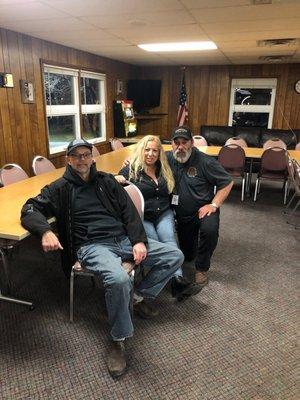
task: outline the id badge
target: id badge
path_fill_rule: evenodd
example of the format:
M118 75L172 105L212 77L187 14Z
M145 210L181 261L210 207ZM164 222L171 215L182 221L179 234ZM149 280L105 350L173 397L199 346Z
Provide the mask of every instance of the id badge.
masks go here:
M173 194L172 197L171 204L174 205L178 205L179 201L179 196L175 194Z

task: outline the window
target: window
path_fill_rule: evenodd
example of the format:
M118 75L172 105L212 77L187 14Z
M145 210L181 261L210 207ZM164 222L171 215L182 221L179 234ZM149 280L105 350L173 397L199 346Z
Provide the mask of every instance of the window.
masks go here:
M105 75L91 72L73 69L56 67L44 65L44 83L49 146L50 154L64 151L71 140L82 137L92 143L106 141L105 111Z
M272 127L273 114L274 108L276 89L277 79L232 79L231 92L229 119L229 126L256 126L270 128Z

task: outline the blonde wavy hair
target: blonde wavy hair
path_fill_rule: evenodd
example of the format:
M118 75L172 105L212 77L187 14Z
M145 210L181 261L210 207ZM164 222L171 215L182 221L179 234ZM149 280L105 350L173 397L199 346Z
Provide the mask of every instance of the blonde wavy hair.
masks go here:
M147 166L145 162L145 150L147 146L148 142L156 142L159 151L159 155L157 163L160 168L160 176L164 178L166 181L169 193L172 193L175 185L173 175L164 151L160 140L157 136L151 135L147 135L138 142L136 149L132 158L130 168L129 179L135 181L139 180L141 172L147 170Z

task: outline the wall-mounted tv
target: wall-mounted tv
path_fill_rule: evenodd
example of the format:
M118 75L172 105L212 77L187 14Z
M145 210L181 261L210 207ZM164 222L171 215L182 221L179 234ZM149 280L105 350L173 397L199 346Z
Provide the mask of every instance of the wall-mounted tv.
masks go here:
M135 110L139 113L146 112L150 109L156 107L160 105L161 84L161 80L141 79L134 79L128 81L127 90L127 99L133 101L133 106Z

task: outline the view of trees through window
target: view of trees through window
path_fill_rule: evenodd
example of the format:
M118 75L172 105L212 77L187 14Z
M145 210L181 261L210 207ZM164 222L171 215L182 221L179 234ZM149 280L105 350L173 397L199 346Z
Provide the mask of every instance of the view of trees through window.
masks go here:
M68 143L75 138L81 137L93 143L105 140L105 75L90 72L50 66L44 66L44 79L46 110L47 115L48 127L49 149L51 154L65 150Z

